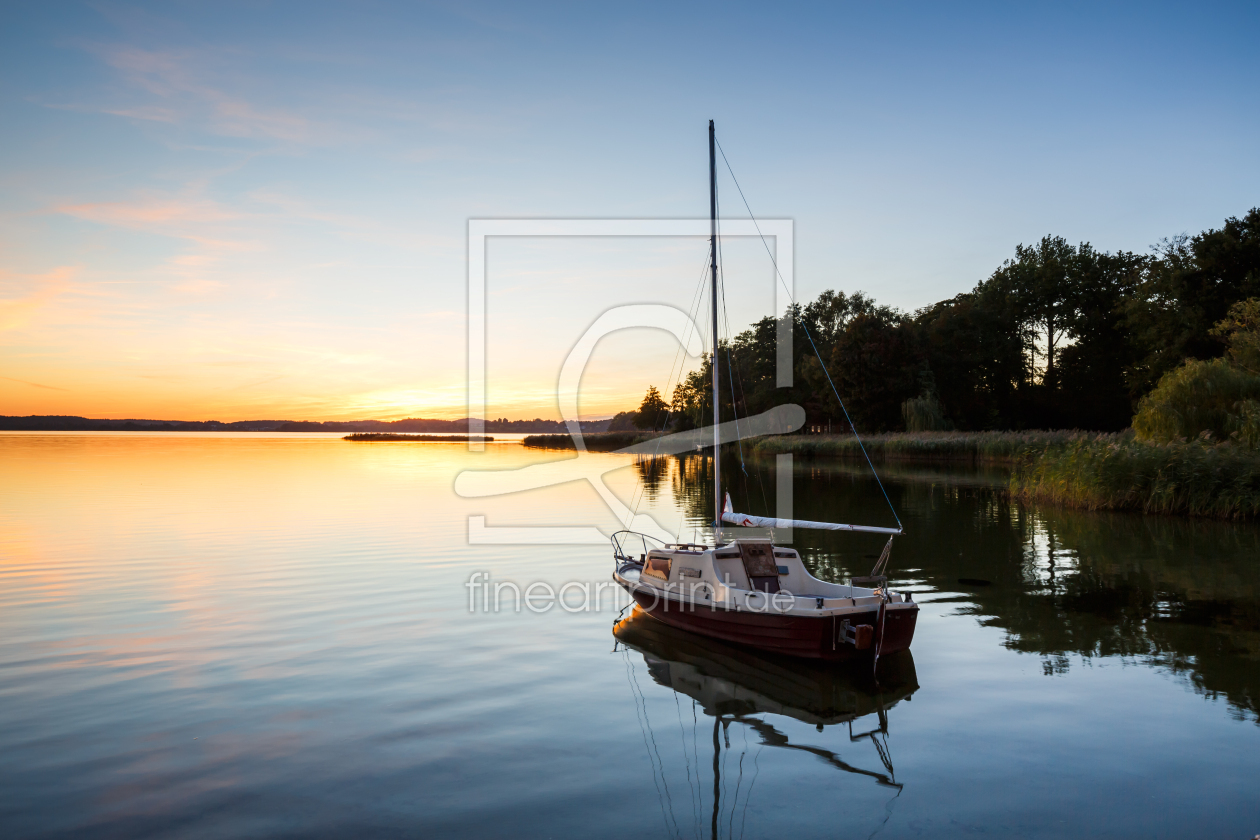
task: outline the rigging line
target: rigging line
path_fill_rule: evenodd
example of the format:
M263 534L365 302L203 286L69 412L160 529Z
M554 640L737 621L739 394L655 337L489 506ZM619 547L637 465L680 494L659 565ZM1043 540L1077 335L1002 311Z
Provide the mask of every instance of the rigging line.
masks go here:
M689 322L683 337L690 337L696 324L703 301L703 292L706 285L709 256L707 251L705 257L688 312ZM670 368L670 373L667 385L677 379L678 384L681 384L682 376L682 368L686 358L685 345L680 343ZM666 414L665 424L667 424L672 410L672 394L671 402Z
M744 497L751 497L748 486L748 476L742 443L742 437L739 433L737 404L735 392L735 367L731 350L734 332L730 325L725 296L725 266L722 248L720 213L720 191L715 183L715 196L718 210L716 227L718 232L717 246L719 259L718 265L721 276L721 282L719 288L722 307L722 319L726 326L727 338L726 351L728 366L728 377L732 400L732 415L735 421L736 436L744 487ZM758 472L758 479L764 504L768 507L764 485ZM741 390L747 400L741 377L740 382ZM721 522L721 510L715 518Z
M696 708L697 704L696 700L692 697L693 726L692 735L693 758L697 771L697 788L699 793L700 807L702 812L704 808L703 799L703 789L700 784L702 777L698 755L697 735L698 719ZM702 830L702 821L701 823L701 832Z
M674 831L671 836L677 835L681 836L674 813L663 763L648 714L646 697L638 683L637 676L631 664L630 671L635 687L642 701L644 719L647 723L647 730L651 739L651 749L654 753L657 762L660 766L661 784L665 794L665 799L668 804L669 820L673 823Z
M726 351L729 374L732 367L730 349L730 344L732 337L732 332L726 307L724 275L724 260L722 256L720 222L716 222L718 233L715 244L718 254L717 266L720 277L714 277L718 293L715 297L715 309L720 298L721 304L721 313L727 336ZM732 415L735 423L736 439L740 456L741 469L744 473L746 485L747 472L744 462L742 442L742 438L739 433L738 416L734 387L733 374L727 376L732 398ZM720 365L720 360L714 358L713 364ZM719 210L720 219L720 199L715 202ZM714 394L714 400L718 400L718 395ZM715 342L719 347L721 342Z
M627 671L627 676L635 702L636 712L645 746L652 769L653 779L658 795L658 803L667 832L669 832L669 818L666 814L664 801L657 775L657 767L656 762L652 760L652 753L640 708L641 700L641 692L635 692L635 683L630 680L633 672L633 666L629 657L629 648L623 648L623 656Z
M704 281L708 268L708 254L706 253L705 262L702 267L688 312L688 323L684 333L684 340L676 350L675 357L671 363L669 375L666 381L666 392L669 393L669 387L675 378L675 367L679 368L677 376L680 383L682 364L686 357L685 348L686 339L690 336L695 323L695 316L691 313L697 313L704 288ZM641 483L632 496L632 515L631 522L637 513L646 493L646 489ZM668 426L673 405L671 400L665 413L665 417L662 423L662 430ZM659 457L660 443L658 439L653 458ZM657 431L654 426L653 431Z
M698 427L703 428L707 418L712 417L713 403L705 405L705 395L707 391L702 387L700 394L700 403L701 419ZM701 334L704 346L711 348L715 338L711 331L713 328L708 318L702 318ZM707 465L704 461L703 446L700 451L701 465L699 475L701 483L709 474ZM711 365L713 364L716 354L710 349L707 353ZM717 521L703 523L706 527L715 525ZM706 497L707 493L702 491L700 495L702 499ZM716 471L716 458L718 454L715 450L714 454ZM719 406L719 425L720 423L720 404ZM711 380L712 368L709 373Z
M720 741L719 737L720 715L714 718L713 743L713 756L712 775L714 780L713 791L713 804L711 822L711 840L717 840L717 830L720 802L720 788L719 783L721 772L719 762Z
M742 783L743 773L743 763L748 750L747 733L747 727L741 727L744 739L744 748L741 752L739 759L737 783L733 800L731 804L731 811L728 820L728 840L733 836L733 820L735 815Z
M720 374L718 347L720 339L717 303L720 285L718 272L719 252L716 209L716 178L711 181L713 193L713 216L710 252L713 264L711 269L712 331L710 350L710 370L712 403L710 407L713 425L713 473L715 492L715 508L712 521L714 547L717 548L722 527L722 505L716 497L720 487L720 436L719 427L721 423L720 394L718 387L718 378Z
M673 691L680 731L680 744L683 753L689 789L689 803L693 809L693 828L698 828L699 812L695 796L696 789L699 784L699 772L697 767L697 779L692 781L690 757L686 753L686 743L685 731L681 714L681 708L678 698L678 691ZM695 832L697 836L699 832Z
M684 332L683 341L677 348L669 369L669 374L666 381L666 394L670 392L670 384L674 382L676 377L681 381L681 368L686 356L685 349L687 340L692 333L704 289L708 258L706 253L705 264L702 268L688 311L688 323ZM672 406L672 400L662 424L662 429L668 424ZM659 442L656 449L659 453ZM654 425L653 432L657 431Z
M898 799L903 789L902 787L898 786L895 792L885 804L885 808L886 814L884 819L876 829L868 836L867 840L871 840L882 831L889 821L892 815L896 800Z
M742 379L742 371L728 347L728 366L732 371L732 380L738 379L739 389L747 411L747 391ZM761 470L756 470L755 473L765 509L769 510L768 498ZM741 466L743 469L743 454L741 449ZM744 467L745 477L748 471ZM728 325L730 319L727 317ZM735 399L733 394L732 399Z
M726 328L727 335L726 352L728 367L728 385L730 389L732 404L732 414L735 424L736 436L745 496L750 497L748 482L748 476L742 443L742 437L739 433L737 401L736 399L734 365L730 349L732 331L730 327L728 314L726 308L724 280L724 269L723 272L723 282L720 288L720 295L722 303L722 315Z
M800 324L840 405L847 421L872 472L900 529L903 527L889 496L858 433L842 400L809 330L803 319L799 319ZM793 304L796 302L781 273L747 201L720 144L716 144L749 214L774 267L776 274Z
M728 385L731 391L732 405L732 415L734 422L745 495L748 496L748 478L738 420L738 412L734 387L733 365L730 350L730 345L733 331L730 326L726 305L724 275L724 260L722 256L720 222L715 222L717 233L715 244L718 258L717 263L719 275L715 277L718 293L715 297L715 310L719 299L721 300L721 314L727 333L726 352L728 364ZM720 219L720 195L715 185L715 207L719 210L715 218ZM721 523L722 509L715 512L715 520ZM720 373L720 359L714 357L713 364L718 366ZM714 399L718 401L718 394L714 393ZM718 321L716 311L714 321Z
M754 767L754 773L748 789L745 795L745 806L744 804L741 820L741 829L740 838L743 838L745 832L747 812L751 797L751 793L759 774L759 757L761 752L764 747L764 741L759 741L757 750L753 757Z
M727 758L731 750L729 735L729 721L723 717L722 722L722 731L724 751L722 755L722 791L723 799L729 802L729 798L727 794L729 779L729 774L727 770Z
M734 338L726 305L724 274L724 261L719 261L719 268L722 274L721 297L723 319L725 323L728 336L727 350L728 368L731 372L732 408L735 419L741 466L745 481L745 495L750 497L747 484L748 473L746 468L742 444L742 438L738 438L738 416L734 388L734 381L737 375L739 379L740 391L743 394L747 410L747 393L738 367L735 363L731 351L731 344ZM764 509L770 510L767 494L761 473L758 469L756 475L763 501ZM721 254L721 242L719 238L719 257Z
M875 747L881 761L889 773L890 777L895 781L895 771L893 767L887 745L887 734L884 735L882 745L873 732L870 737Z
M705 262L700 273L690 307L688 311L689 321L684 336L684 340L690 336L695 326L702 300L708 271L708 254L706 253ZM675 383L675 388L682 383L682 368L686 358L685 341L679 345L670 367L670 372L666 382L666 389L669 394L671 383ZM671 394L671 401L667 407L662 425L662 430L667 427L673 413L673 399ZM661 442L657 440L653 458L659 457L659 453ZM702 331L697 330L696 335L703 335ZM634 509L637 514L638 502Z

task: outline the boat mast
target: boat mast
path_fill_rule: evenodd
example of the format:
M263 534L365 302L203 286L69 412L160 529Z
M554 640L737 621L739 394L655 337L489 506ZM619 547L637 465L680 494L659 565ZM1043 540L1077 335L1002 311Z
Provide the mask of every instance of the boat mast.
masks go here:
M719 544L723 509L720 472L719 429L720 418L719 407L718 336L718 270L717 266L718 252L716 226L716 190L715 135L714 122L710 119L709 126L711 232L712 322L713 349L711 358L713 402L713 446L715 502L714 543L715 547Z

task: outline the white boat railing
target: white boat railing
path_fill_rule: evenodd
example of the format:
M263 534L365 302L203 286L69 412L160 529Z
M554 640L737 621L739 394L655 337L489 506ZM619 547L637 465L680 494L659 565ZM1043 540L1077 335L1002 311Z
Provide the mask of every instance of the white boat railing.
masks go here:
M614 563L617 568L626 563L640 563L641 561L626 553L624 543L631 542L634 538L638 537L643 547L642 557L646 557L649 548L647 544L649 540L663 547L667 543L651 535L640 532L628 530L622 530L614 533L610 537L614 552Z

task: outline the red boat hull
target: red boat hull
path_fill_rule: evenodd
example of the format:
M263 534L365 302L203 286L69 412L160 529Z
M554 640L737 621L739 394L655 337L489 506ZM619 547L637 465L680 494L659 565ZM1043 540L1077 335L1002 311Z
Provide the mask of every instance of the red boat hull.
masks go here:
M642 609L655 618L669 625L710 637L767 651L804 658L838 660L874 653L875 647L859 652L840 638L840 619L832 617L809 617L751 613L705 606L693 606L636 592L632 594ZM885 610L883 640L879 647L880 655L908 649L912 641L918 614L918 605ZM852 625L871 624L879 632L878 610L844 616Z

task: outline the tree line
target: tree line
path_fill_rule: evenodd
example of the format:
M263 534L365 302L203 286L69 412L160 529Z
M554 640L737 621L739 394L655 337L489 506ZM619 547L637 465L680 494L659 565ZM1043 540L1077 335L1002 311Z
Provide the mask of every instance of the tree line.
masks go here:
M251 420L227 422L136 419L115 420L53 415L8 416L0 415L0 430L69 431L272 431L286 432L429 433L468 434L471 421L466 418L454 420L419 418L409 418L393 421L369 420L345 421L311 421ZM536 418L532 420L498 419L485 419L483 432L491 433L568 433L568 426L561 421ZM607 428L608 420L581 421L583 432L603 432Z
M725 384L719 397L723 417L752 415L788 401L804 406L809 425L847 429L846 417L828 381L828 373L858 430L867 433L901 430L1073 428L1110 431L1128 427L1140 402L1166 377L1189 360L1205 361L1225 357L1228 339L1218 327L1238 304L1260 296L1260 207L1213 230L1163 240L1149 254L1109 253L1053 235L1023 246L971 291L909 313L881 304L862 292L826 291L811 303L793 305L783 316L793 333L794 387L775 388L777 318L765 317L718 347L718 362ZM699 368L684 376L667 396L651 387L638 410L617 415L609 428L684 429L702 426L711 413L711 357L706 354ZM824 372L813 348L828 364Z

